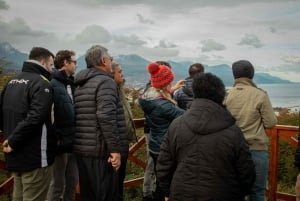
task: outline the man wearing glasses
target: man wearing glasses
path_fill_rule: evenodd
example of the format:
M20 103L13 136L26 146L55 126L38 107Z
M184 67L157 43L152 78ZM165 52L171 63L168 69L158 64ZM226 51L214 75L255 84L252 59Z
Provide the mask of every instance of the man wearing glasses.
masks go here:
M58 148L53 169L53 174L48 193L48 201L58 201L62 197L64 201L72 201L75 199L76 187L78 180L78 171L75 157L73 154L73 143L75 135L75 116L73 96L75 87L74 86L74 79L73 75L76 69L76 63L75 52L68 50L59 50L55 56L54 65L57 70L53 72L51 83L53 90L55 132Z
M117 126L117 121L124 121L124 113L123 109L117 111L117 105L121 104L118 93L117 86L111 75L112 71L111 67L112 63L112 58L109 54L107 49L98 45L96 45L87 50L85 57L87 68L78 73L75 77L75 83L77 87L74 95L75 101L76 123L76 129L74 147L74 151L77 161L79 174L80 192L81 201L101 200L102 201L114 201L118 200L118 170L121 164L120 147L120 133Z

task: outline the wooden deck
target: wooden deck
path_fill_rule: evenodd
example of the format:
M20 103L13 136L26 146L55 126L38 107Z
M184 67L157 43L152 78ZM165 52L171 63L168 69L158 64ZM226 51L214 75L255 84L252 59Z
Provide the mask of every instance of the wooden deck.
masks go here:
M278 125L271 129L267 129L267 132L270 138L270 146L271 144L269 175L268 189L266 193L268 201L276 201L277 199L289 201L295 201L296 199L295 195L289 194L282 192L277 192L277 178L278 172L279 150L279 138L289 143L291 146L296 148L298 143L297 138L299 132L299 128L294 126L286 126ZM137 143L130 147L128 159L130 161L145 169L146 165L146 162L142 160L135 156L135 152L137 152L145 143L145 138L144 136L139 139ZM5 182L0 185L0 195L4 194L11 191L13 187L13 178L9 177ZM130 180L124 182L124 188L133 187L131 186L141 185L143 182L143 177ZM135 119L135 123L137 128L142 128L144 125L144 119ZM0 160L0 169L5 169L5 161ZM80 189L78 185L77 191L76 200L79 200ZM0 142L3 142L3 133L0 133Z

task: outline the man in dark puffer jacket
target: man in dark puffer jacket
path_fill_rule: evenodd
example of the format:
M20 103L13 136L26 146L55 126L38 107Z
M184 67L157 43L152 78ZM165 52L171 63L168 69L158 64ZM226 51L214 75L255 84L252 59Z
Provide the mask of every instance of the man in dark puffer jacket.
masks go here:
M197 73L204 72L204 67L202 64L198 63L193 63L189 68L189 78L188 76L185 80L185 85L181 88L175 91L173 95L173 97L177 102L179 107L185 110L187 110L189 107L194 98L193 92L192 88L193 78Z
M118 200L118 172L121 162L120 152L122 152L122 147L120 141L120 133L117 121L122 121L121 116L125 122L121 100L119 98L117 86L111 75L112 71L111 66L112 62L112 58L104 47L97 45L87 50L85 57L87 65L87 69L81 71L75 77L75 85L77 85L74 96L75 97L76 129L74 147L74 152L76 155L78 165L81 201L90 201L94 200L109 201L114 201Z
M212 74L208 73L200 73L194 77L193 90L195 98L190 109L184 114L172 122L168 130L168 133L162 145L158 159L157 170L157 178L167 197L170 201L242 201L250 191L255 179L255 169L248 146L240 129L235 124L235 120L222 104L225 96L225 88L223 83L219 78Z

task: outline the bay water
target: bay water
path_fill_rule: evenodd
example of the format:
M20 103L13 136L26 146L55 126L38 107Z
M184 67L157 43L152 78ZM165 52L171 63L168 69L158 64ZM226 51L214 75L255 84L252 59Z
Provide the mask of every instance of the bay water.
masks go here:
M286 83L284 84L264 84L256 85L260 88L266 91L267 91L268 94L273 107L278 107L289 108L293 110L298 108L299 110L300 108L300 83Z

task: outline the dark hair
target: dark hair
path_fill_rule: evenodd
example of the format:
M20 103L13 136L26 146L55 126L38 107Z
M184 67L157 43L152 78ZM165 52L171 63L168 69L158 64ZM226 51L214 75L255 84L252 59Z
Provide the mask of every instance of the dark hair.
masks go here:
M191 65L189 69L189 75L192 79L197 73L204 72L204 66L200 63L195 63Z
M75 52L70 50L62 50L58 51L55 57L54 64L55 68L57 69L61 69L64 65L64 61L66 60L70 62L72 61L71 57L75 55Z
M156 61L155 63L159 64L160 65L164 65L170 68L171 69L172 68L170 64L171 63L169 63L165 61Z
M225 87L222 80L218 77L215 75L211 73L199 73L195 75L192 86L193 88L194 98L202 98L211 100L221 105L222 105L225 96L226 90L225 92Z
M50 56L54 58L53 52L52 54L49 50L42 47L33 47L30 52L29 57L29 59L34 60L41 61L43 59L48 60Z

